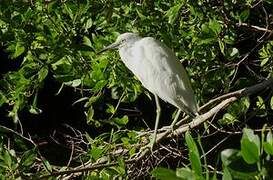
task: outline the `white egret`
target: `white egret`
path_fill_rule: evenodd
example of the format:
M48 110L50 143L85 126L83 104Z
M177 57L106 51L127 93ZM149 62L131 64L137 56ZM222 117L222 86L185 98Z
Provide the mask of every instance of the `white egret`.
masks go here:
M160 106L158 97L179 108L179 110L171 126L173 128L178 118L181 111L185 112L188 116L194 117L198 115L197 111L198 107L196 101L188 76L183 66L173 52L164 44L151 37L141 37L137 34L133 33L125 33L118 36L117 41L101 50L100 53L110 49L118 49L121 59L124 63L140 81L144 87L154 94L157 108L157 113L153 140L151 146L155 143L157 130L160 116Z

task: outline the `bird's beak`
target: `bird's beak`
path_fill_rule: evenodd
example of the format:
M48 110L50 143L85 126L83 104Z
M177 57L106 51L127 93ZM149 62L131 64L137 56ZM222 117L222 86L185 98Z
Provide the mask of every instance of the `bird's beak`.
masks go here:
M119 42L114 42L116 43L113 43L102 49L98 52L96 53L99 54L105 52L105 51L118 48L120 44Z

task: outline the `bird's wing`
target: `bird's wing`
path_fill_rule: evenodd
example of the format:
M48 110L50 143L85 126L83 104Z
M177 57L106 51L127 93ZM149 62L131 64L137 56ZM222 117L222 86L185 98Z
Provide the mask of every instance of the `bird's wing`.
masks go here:
M146 37L136 42L132 48L131 54L134 64L133 73L139 78L143 85L145 87L149 90L157 95L162 99L187 112L190 111L193 113L197 113L197 106L193 91L187 74L185 70L180 62L173 52L166 46L162 43L150 37Z

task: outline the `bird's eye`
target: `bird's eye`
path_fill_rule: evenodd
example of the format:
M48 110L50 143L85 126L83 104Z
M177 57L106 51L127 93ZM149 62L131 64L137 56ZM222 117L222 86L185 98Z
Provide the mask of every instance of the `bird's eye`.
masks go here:
M121 42L122 43L126 42L126 39L122 39Z

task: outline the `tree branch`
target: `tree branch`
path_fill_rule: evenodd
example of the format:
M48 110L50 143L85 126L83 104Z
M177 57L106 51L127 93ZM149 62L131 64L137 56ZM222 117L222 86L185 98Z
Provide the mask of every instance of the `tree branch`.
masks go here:
M207 112L195 118L193 121L186 124L182 125L175 130L173 133L171 129L164 130L162 130L166 132L163 132L157 135L156 144L157 144L162 140L165 138L170 138L170 137L182 135L184 133L189 130L197 127L205 122L213 116L222 109L223 109L233 102L237 100L239 97L244 96L248 96L259 92L265 89L273 86L273 78L270 79L265 81L261 83L232 92L218 97L212 100L211 100L200 108L201 109L210 105L217 102L222 101L217 105ZM52 176L57 176L76 173L90 171L118 165L118 163L117 162L107 163L109 164L101 163L95 164L85 167L77 168L64 171L54 172L53 172L49 175L43 176L39 178L41 179L47 179ZM125 161L126 164L130 164L135 163L147 156L147 155L152 152L148 149L144 149L139 155Z
M211 105L212 104L228 98L233 97L238 97L238 98L242 96L248 96L256 93L267 88L269 88L271 86L272 89L273 83L273 78L266 80L258 84L248 87L232 92L228 93L211 100L207 103L200 107L200 111L201 110Z
M265 28L253 25L250 25L246 23L236 23L236 26L239 27L244 27L249 29L253 31L260 32L272 33L272 30Z

